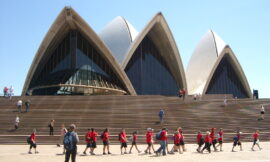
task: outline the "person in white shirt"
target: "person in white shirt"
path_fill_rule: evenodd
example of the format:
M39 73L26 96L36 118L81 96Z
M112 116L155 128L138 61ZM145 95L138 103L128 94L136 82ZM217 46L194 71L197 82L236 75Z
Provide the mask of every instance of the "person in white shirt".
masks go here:
M20 112L21 114L22 103L23 105L22 100L18 100L17 105L19 114Z
M15 123L14 127L15 125L15 129L16 131L19 127L19 124L20 120L19 116L17 115L15 119Z

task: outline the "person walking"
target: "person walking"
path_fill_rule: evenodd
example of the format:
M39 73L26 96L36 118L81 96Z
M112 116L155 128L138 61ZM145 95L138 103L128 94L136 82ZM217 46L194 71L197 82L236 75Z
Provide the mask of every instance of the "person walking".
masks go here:
M108 133L109 131L107 127L101 135L101 137L103 141L103 155L106 155L105 151L106 147L107 149L108 154L112 154L111 153L109 150L109 145L110 141L109 140L109 134Z
M149 128L147 128L146 139L147 147L145 151L144 151L147 155L147 153L152 154L151 151L151 147L154 153L155 151L153 145L154 141L153 140L153 129Z
M240 146L240 151L243 151L242 146L242 142L241 144L240 137L242 136L239 136L243 133L238 130L236 133L236 134L233 138L233 143L232 152L235 152L234 149L236 145Z
M15 131L16 130L20 127L19 126L20 119L18 115L16 115L14 127L15 127Z
M204 142L203 136L200 130L197 135L196 141L197 141L198 147L197 150L196 148L197 152L201 152L201 147L203 146Z
M87 133L85 135L86 147L83 153L84 154L86 155L86 152L89 147L90 150L91 142L91 129L88 129Z
M121 151L121 155L126 154L127 154L126 150L127 146L127 139L125 129L123 128L120 133L119 136L119 140L121 145L120 148ZM124 147L125 151L123 154L122 150Z
M210 136L210 132L208 131L207 130L206 135L204 139L204 142L205 144L203 148L200 152L200 153L204 153L203 152L206 148L210 154L211 152L211 148L210 148L212 141L211 137Z
M49 128L49 135L52 136L54 135L54 125L55 121L56 120L52 119L49 124L48 126Z
M74 162L76 161L77 147L77 143L79 142L79 138L77 133L75 131L76 127L75 124L71 124L69 128L67 133L65 134L64 139L64 146L66 150L65 157L65 162L69 162L70 157L71 155L71 161Z
M21 113L22 105L22 103L23 105L22 100L18 100L17 104L18 112Z
M96 147L97 138L96 137L98 136L97 131L96 133L94 128L91 128L91 140L90 151L91 149L90 153L91 155L95 155L94 150L95 150L97 146Z
M211 131L210 136L212 140L212 144L215 152L217 151L217 149L215 145L216 145L217 141L214 133L215 133L215 128L212 128Z
M181 147L183 151L181 152L186 152L185 144L184 139L185 141L185 137L184 137L182 128L180 128L179 130L178 128L180 135L180 149Z
M255 152L254 147L256 144L261 151L262 149L259 144L259 136L260 138L259 130L256 130L253 135L253 144L251 149L253 152L254 150Z
M160 109L159 114L160 124L162 124L164 119L165 111L162 109Z
M155 152L157 156L160 154L161 154L161 149L162 151L162 155L165 156L166 154L166 142L167 132L165 127L163 128L162 129L159 133L159 139L157 140L160 140L160 145L159 149Z
M224 151L222 149L223 141L223 137L224 133L222 128L221 127L218 133L218 145L215 147L220 147L220 151Z
M34 148L35 150L36 155L38 152L36 148L37 148L36 139L36 129L33 129L33 131L29 138L29 142L30 146L28 153L31 154L32 154L31 149Z
M30 104L30 100L29 99L25 101L26 111L27 112L29 112Z
M261 105L261 109L260 112L261 116L261 120L264 120L265 109L263 105Z
M133 153L131 152L133 147L134 145L139 154L141 152L138 148L136 143L137 139L137 133L138 133L136 130L134 133L133 131L132 138L132 144L130 148L129 154Z
M60 133L59 144L56 145L59 147L61 147L61 144L63 144L64 137L67 132L67 128L66 130L64 123L63 125L62 123ZM63 154L65 154L65 147L63 147Z
M172 154L174 154L175 151L179 151L180 154L182 154L182 152L180 148L180 132L177 130L176 130L173 137L174 141L174 145L169 153Z

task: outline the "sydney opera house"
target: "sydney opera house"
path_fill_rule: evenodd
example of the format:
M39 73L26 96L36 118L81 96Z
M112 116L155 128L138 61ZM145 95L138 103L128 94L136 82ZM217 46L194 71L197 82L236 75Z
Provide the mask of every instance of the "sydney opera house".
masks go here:
M117 17L113 20L98 34L70 7L65 7L58 16L50 28L42 42L37 52L30 68L23 88L22 95L133 95L159 95L176 96L179 89L187 89L188 94L231 94L240 98L250 98L252 95L248 82L242 69L235 55L229 46L225 44L217 34L210 30L202 39L196 47L185 72L176 43L167 23L165 19L161 13L157 13L148 23L141 32L137 32L136 30L128 21L121 17Z

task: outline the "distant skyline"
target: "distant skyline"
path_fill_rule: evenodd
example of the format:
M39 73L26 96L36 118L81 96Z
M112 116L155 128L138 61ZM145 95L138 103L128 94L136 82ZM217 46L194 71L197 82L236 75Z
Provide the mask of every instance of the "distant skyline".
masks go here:
M178 47L185 71L193 51L205 33L210 29L217 33L232 49L241 65L249 82L250 88L259 90L259 96L262 98L270 98L270 79L269 75L270 63L270 24L269 20L270 14L270 1L266 0L225 0L215 1L211 0L199 1L193 0L189 1L175 0L168 1L158 0L131 0L127 1L121 0L108 1L104 0L97 1L79 0L42 0L38 1L34 0L23 1L11 0L2 0L0 3L0 22L1 28L0 32L1 36L0 43L0 73L1 77L0 82L0 88L11 85L14 87L15 95L20 95L30 66L39 47L48 30L62 9L66 6L71 6L94 30L97 34L112 20L118 16L122 16L132 24L138 32L142 31L152 17L158 12L162 12L171 30Z

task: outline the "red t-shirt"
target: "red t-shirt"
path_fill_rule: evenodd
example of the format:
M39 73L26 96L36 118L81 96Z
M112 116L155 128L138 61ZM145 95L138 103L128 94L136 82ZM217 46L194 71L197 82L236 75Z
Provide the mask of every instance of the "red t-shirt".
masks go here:
M178 133L174 135L174 143L176 144L180 144L180 134Z
M90 143L91 136L91 132L88 132L87 134L86 132L85 139L87 143Z
M214 132L214 131L213 128L210 134L211 139L214 140L215 139Z
M30 137L31 141L34 142L36 141L36 134L34 133L32 133Z
M97 139L96 137L99 135L95 132L95 131L93 132L91 132L91 138L95 143Z
M133 134L133 140L131 141L136 142L137 138L137 135L135 134Z
M222 141L223 139L223 131L219 131L219 136L218 141Z
M106 131L103 135L103 141L108 141L109 139L108 131L107 133Z
M259 138L259 133L254 133L253 135L253 139L256 140Z
M151 132L147 132L146 137L146 143L151 143L152 141L152 133Z
M197 138L197 143L199 143L200 142L202 138L202 134L200 133L198 133Z
M121 132L120 135L120 141L121 143L125 143L126 141L126 133L125 132Z
M163 132L162 130L160 136L161 136L160 140L162 141L166 141L167 137L167 133L164 129Z
M206 135L204 141L210 143L212 143L212 138L208 135Z
M180 141L184 141L184 137L185 138L183 134L181 132L180 135Z

